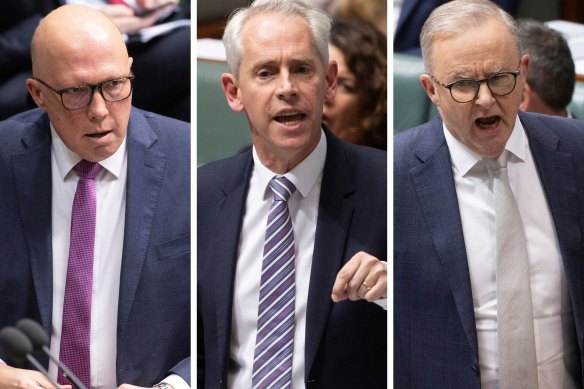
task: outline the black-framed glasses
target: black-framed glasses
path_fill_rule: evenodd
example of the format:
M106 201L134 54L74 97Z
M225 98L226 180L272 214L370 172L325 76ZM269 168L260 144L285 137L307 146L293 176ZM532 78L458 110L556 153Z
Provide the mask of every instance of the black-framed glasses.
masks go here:
M103 99L108 102L117 102L127 99L132 93L134 76L128 76L108 80L94 85L83 85L57 90L39 78L33 78L60 96L62 104L67 110L76 110L86 107L91 104L95 90L98 89Z
M467 79L458 80L449 84L441 84L433 75L429 75L436 83L449 90L452 98L459 103L466 103L475 100L478 96L481 83L486 83L491 93L497 96L504 96L509 94L515 89L517 76L520 74L521 61L520 60L517 71L511 72L502 72L496 73L484 79L479 80Z

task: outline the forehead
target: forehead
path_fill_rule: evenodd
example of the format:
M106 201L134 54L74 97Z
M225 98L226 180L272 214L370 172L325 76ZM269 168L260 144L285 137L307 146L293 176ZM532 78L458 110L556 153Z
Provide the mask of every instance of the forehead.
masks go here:
M313 39L311 31L307 23L303 18L296 16L284 16L273 13L253 15L245 24L242 30L242 62L253 63L268 61L280 60L285 57L311 58L315 60L319 58L317 49Z
M445 33L436 36L432 45L432 66L434 74L443 76L456 75L466 75L471 76L484 73L513 69L517 66L520 56L515 39L505 24L499 21L491 21L471 28L461 34Z

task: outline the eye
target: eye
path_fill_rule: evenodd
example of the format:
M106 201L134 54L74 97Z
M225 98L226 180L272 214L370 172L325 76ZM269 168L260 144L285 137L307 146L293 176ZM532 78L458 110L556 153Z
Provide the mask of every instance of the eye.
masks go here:
M338 85L340 90L344 92L352 94L353 93L355 93L355 85L351 82L347 80L341 79L339 79Z
M257 76L260 78L267 78L271 76L272 74L272 72L268 70L264 69L261 70L257 72Z
M88 87L86 86L78 86L80 87L75 87L64 89L62 92L62 94L71 95L81 95L85 93L88 89Z
M459 80L453 84L453 87L461 89L472 89L476 88L476 82L473 80Z

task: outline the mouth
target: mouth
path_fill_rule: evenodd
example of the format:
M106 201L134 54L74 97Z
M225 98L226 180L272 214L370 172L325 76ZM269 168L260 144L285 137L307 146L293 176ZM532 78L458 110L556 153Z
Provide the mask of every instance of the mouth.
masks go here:
M306 114L301 113L297 112L282 112L273 117L274 120L286 126L293 126L299 123L305 119L306 118Z
M479 118L475 120L475 124L480 128L486 130L488 130L496 128L501 120L499 116L492 116L490 117L485 117Z
M103 138L112 132L112 130L110 130L108 131L99 132L87 134L85 135L93 139L99 139Z

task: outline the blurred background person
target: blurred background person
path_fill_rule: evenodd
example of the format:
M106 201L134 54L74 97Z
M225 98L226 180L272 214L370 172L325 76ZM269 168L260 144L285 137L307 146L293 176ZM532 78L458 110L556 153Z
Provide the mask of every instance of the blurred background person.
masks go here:
M190 25L182 25L146 40L139 36L139 32L160 22L172 19L190 19L190 0L127 0L121 2L117 0L25 0L23 1L4 1L0 6L0 78L0 121L15 114L36 107L26 90L25 80L31 76L30 43L35 28L43 17L57 7L66 4L81 4L102 10L128 38L126 44L131 57L136 59L132 70L135 76L133 104L137 107L185 121L190 121Z
M43 16L60 5L58 0L22 0L20 1L6 1L0 2L0 120L22 111L35 107L36 105L30 96L26 87L26 79L32 77L30 53L30 43L35 30Z
M351 21L336 21L331 31L329 46L330 59L336 61L338 65L338 87L334 100L325 103L323 113L323 121L337 136L352 143L374 147L385 150L387 146L387 76L386 37L374 27L363 21L353 20Z
M575 66L567 41L559 32L549 28L540 22L528 19L522 19L518 21L520 39L525 53L529 54L530 58L527 80L523 92L523 98L519 108L523 111L536 112L553 115L572 117L568 109L568 105L571 101L574 91L576 79Z

